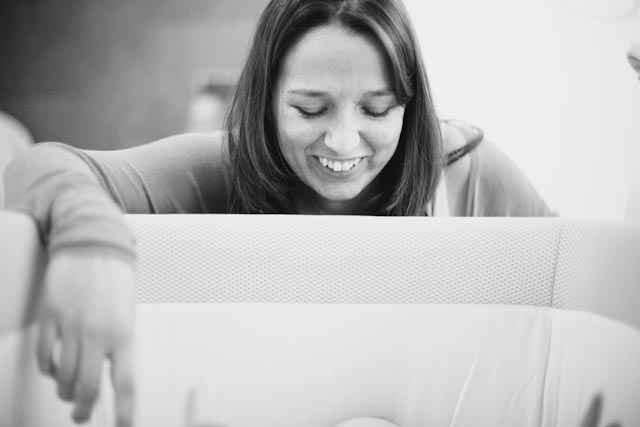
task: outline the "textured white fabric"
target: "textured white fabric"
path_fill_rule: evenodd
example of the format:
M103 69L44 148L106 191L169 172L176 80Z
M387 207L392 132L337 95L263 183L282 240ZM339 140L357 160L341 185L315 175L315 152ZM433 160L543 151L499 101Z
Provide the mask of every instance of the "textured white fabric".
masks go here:
M595 397L602 397L602 424L640 425L640 368L640 322L638 318L640 299L640 224L579 222L556 218L405 218L201 215L129 216L139 242L136 372L139 426L213 425L233 427L278 426L331 427L350 417L377 416L405 427L432 426L579 426ZM59 402L52 382L37 373L32 330L21 329L36 296L43 259L32 224L23 217L0 213L0 283L18 282L18 286L4 285L2 308L11 307L9 316L0 317L0 426L69 426L69 407ZM110 387L105 386L91 426L112 425L113 415ZM33 264L32 274L16 279L13 268Z
M137 310L136 373L138 426L331 427L348 418L363 416L383 417L403 427L444 426L478 426L559 427L580 425L594 397L603 396L602 425L616 421L627 427L640 425L637 400L640 395L640 334L634 329L594 314L540 307L469 305L359 305L241 304L144 304ZM33 356L34 343L17 332L0 340L0 380L5 386L0 393L0 426L70 426L69 407L57 401L54 383L39 374ZM91 426L113 426L113 405L110 387L104 387Z
M139 267L138 300L143 303L160 302L275 302L308 303L487 303L549 305L551 301L558 242L563 220L475 218L404 218L293 216L175 215L159 218L131 215L127 219L139 237Z
M559 308L585 310L623 321L640 329L640 222L603 222L567 221L564 225L560 236L554 284L553 306Z
M576 426L586 412L592 399L599 393L604 396L603 422L619 421L624 426L640 425L636 402L640 392L640 374L636 365L640 357L640 332L593 314L536 307L473 305L393 305L375 306L272 304L176 305L146 306L139 312L140 384L146 384L141 396L147 404L139 409L146 426L169 420L176 424L190 392L201 396L200 419L219 426L332 426L349 417L366 416L382 417L404 427L443 426ZM162 411L153 401L176 402Z
M588 310L630 323L640 328L640 312L636 303L640 297L640 265L634 258L640 251L640 223L582 222L559 218L408 218L304 216L180 215L153 216L129 215L128 220L139 238L139 267L138 300L143 303L198 302L338 303L366 304L423 303L488 304L517 304Z

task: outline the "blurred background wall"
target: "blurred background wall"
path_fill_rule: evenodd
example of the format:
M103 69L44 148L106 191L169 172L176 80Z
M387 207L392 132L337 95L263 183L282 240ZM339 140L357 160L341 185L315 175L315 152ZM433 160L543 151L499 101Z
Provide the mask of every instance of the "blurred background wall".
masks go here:
M53 140L65 142L82 148L105 149L128 147L184 131L189 99L210 68L227 80L242 64L255 22L268 0L180 0L3 0L0 4L0 49L2 60L0 68L0 109L20 119L32 133L36 141Z
M622 218L628 203L633 174L640 169L640 83L625 58L631 43L640 43L640 0L404 0L413 18L422 47L438 111L442 117L462 118L484 129L486 135L519 164L551 206L564 215L593 218ZM255 22L268 0L115 0L105 1L3 0L0 4L0 108L23 122L38 141L58 140L83 148L108 149L132 146L184 131L195 91L212 71L220 83L231 82L243 62Z

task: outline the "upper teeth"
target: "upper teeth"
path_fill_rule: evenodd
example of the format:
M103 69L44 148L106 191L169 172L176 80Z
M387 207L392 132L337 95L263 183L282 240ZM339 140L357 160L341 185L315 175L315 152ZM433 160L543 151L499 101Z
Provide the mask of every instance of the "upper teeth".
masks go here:
M322 165L336 172L347 171L357 165L362 159L362 157L352 159L344 161L336 161L332 160L322 157L318 157L318 159Z

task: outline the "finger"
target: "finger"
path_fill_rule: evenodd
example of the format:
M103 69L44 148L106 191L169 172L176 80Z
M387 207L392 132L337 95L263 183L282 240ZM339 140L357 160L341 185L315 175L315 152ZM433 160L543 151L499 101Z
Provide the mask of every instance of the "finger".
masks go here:
M37 357L39 369L42 373L53 377L55 374L55 368L53 364L53 348L58 336L58 332L56 326L51 322L44 319L40 322L37 343Z
M594 396L586 413L580 425L582 427L598 427L600 423L603 402L602 395L599 393Z
M116 427L129 427L133 425L134 410L135 402L135 394L133 380L133 358L131 344L128 342L117 349L113 354L111 372L115 396Z
M104 351L102 347L94 338L88 336L83 339L81 348L79 365L74 393L74 399L75 405L72 416L74 421L78 423L82 423L88 421L91 416L91 412L99 394L102 370L102 366L104 359Z
M72 401L75 384L79 348L78 341L72 329L66 327L62 334L62 345L59 366L57 370L58 396L65 401Z

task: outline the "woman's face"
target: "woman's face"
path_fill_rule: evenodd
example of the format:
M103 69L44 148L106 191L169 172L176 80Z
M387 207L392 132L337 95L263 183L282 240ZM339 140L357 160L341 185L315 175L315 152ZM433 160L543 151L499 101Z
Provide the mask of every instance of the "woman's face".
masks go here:
M301 180L337 211L346 202L355 198L381 171L391 158L397 147L403 123L404 106L399 104L392 90L384 56L376 44L366 37L349 31L337 25L326 25L310 30L285 56L278 81L275 102L276 121L279 146L288 164Z

